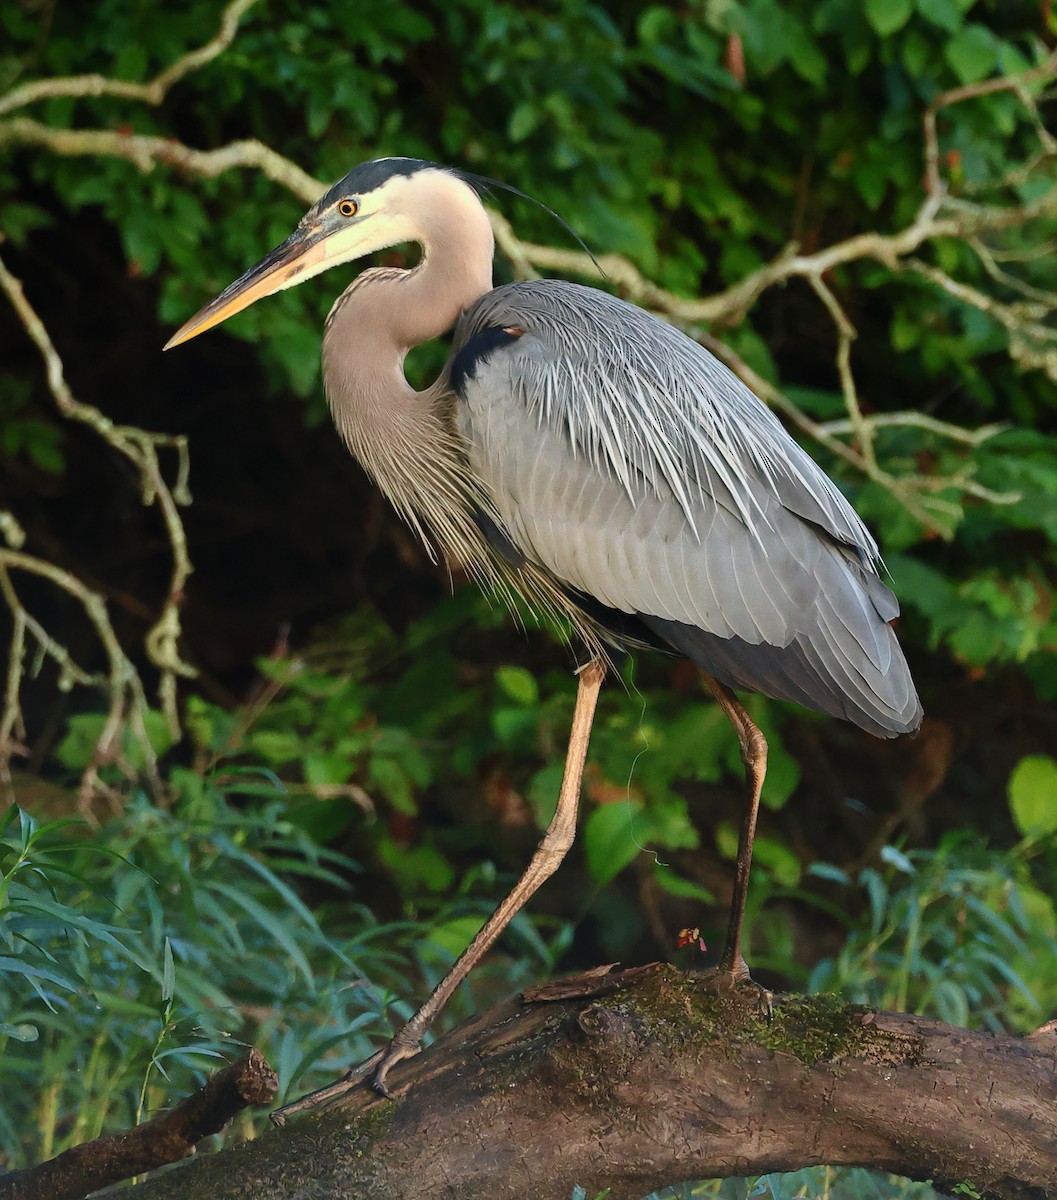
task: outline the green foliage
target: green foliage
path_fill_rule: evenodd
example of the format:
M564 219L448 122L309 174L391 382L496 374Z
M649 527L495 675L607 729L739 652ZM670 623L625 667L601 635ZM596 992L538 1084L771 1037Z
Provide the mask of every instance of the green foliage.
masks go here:
M0 1152L11 1167L46 1157L107 1130L128 1127L197 1087L204 1074L252 1043L262 1049L280 1075L281 1094L333 1077L348 1062L365 1057L412 1008L407 998L435 983L468 939L465 927L481 920L465 912L471 879L456 906L438 909L430 921L383 923L346 893L357 864L307 838L277 799L234 807L211 782L183 768L171 773L177 801L170 812L158 809L141 796L131 797L122 815L91 833L73 818L41 823L12 806L0 827ZM551 954L537 933L525 932L517 939L526 963ZM301 895L334 896L309 910Z
M354 971L357 957L386 962L371 944L370 926L357 944L324 938L314 917L272 867L337 884L338 859L300 837L271 809L245 822L213 796L200 795L181 820L134 798L123 817L88 839L80 821L62 820L41 824L14 807L6 814L0 846L0 1010L5 1014L0 1076L0 1142L11 1165L51 1154L110 1128L131 1124L172 1095L184 1093L258 1023L276 1037L277 1063L287 1086L318 1035L310 1032L321 1013L350 1025L353 1004L341 996L336 978ZM384 1012L384 993L360 992L368 1024ZM263 1017L248 1018L255 1005Z
M1057 831L1057 762L1053 758L1032 755L1021 759L1010 778L1009 789L1010 806L1016 826L1026 839L1052 838Z
M769 1174L748 1179L729 1179L688 1183L652 1194L646 1200L940 1200L939 1194L928 1184L915 1183L902 1178L857 1168L817 1167L794 1172Z
M647 1200L768 1200L940 1200L940 1195L929 1185L858 1168L816 1167L788 1173L773 1173L749 1179L729 1179L689 1183L652 1194Z
M809 991L835 991L850 1001L933 1016L960 1026L980 1025L993 1029L1038 1027L1057 997L1057 918L1052 897L1052 870L1048 879L1049 890L1034 879L1029 865L1035 852L1029 838L1011 852L991 850L966 833L947 834L937 850L902 852L889 846L881 853L886 868L865 867L853 879L835 868L819 864L808 873L835 882L846 891L835 911L860 912L865 898L869 921L851 926L848 938L837 957L821 961L808 976Z

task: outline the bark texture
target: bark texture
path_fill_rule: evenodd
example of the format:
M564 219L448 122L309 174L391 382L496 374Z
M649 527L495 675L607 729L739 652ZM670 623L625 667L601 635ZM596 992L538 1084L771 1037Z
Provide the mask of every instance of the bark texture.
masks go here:
M212 1076L201 1089L166 1112L124 1133L104 1136L74 1147L46 1163L0 1177L0 1200L78 1200L87 1193L194 1154L196 1142L220 1131L242 1110L272 1102L277 1092L277 1076L258 1051L252 1049L245 1057Z
M1057 1037L1049 1026L1024 1039L980 1034L901 1014L873 1012L826 997L776 997L771 1022L737 998L716 996L695 976L657 965L631 972L599 974L537 991L532 1002L511 1000L460 1026L420 1056L396 1068L388 1080L397 1097L388 1102L362 1087L328 1110L309 1114L248 1144L177 1167L127 1192L131 1200L271 1200L348 1197L566 1200L576 1183L591 1196L608 1187L610 1200L636 1200L654 1189L689 1179L796 1169L810 1164L865 1165L935 1182L944 1191L963 1183L997 1200L1040 1200L1057 1195Z

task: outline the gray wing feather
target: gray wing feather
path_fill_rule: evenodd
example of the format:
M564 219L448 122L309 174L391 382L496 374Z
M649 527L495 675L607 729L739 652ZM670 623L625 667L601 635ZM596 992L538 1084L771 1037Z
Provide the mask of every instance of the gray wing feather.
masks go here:
M650 618L659 629L697 630L720 646L717 675L729 682L820 706L818 696L805 698L804 670L817 671L825 708L867 726L909 724L917 702L902 655L888 624L899 608L876 571L877 544L839 491L751 392L702 347L656 317L603 293L560 281L532 281L494 290L465 315L456 330L455 352L488 326L525 330L523 334L482 359L462 384L456 418L470 458L512 543L565 585L593 596L608 607ZM787 650L771 660L745 646Z
M510 376L511 392L542 425L564 429L582 456L630 489L635 475L658 487L664 485L693 525L695 490L704 486L717 502L733 509L750 528L760 516L746 482L749 473L766 482L788 508L872 557L878 553L874 540L839 491L813 461L787 434L773 414L717 359L678 330L641 309L599 291L563 281L547 280L518 283L493 290L466 314L456 333L456 348L478 330L491 325L518 325L528 333L504 351L517 366Z

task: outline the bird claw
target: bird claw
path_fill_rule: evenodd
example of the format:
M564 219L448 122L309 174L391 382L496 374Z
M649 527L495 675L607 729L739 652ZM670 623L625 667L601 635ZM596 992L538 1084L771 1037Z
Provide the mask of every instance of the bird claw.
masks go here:
M411 1043L403 1043L399 1032L384 1051L380 1052L380 1058L370 1074L370 1086L381 1096L392 1100L393 1096L386 1083L387 1076L391 1068L398 1063L419 1054L421 1047L419 1038ZM367 1062L372 1063L377 1054Z
M271 1115L271 1121L278 1126L283 1126L290 1116L324 1106L345 1095L365 1083L379 1095L387 1099L393 1099L393 1094L388 1087L386 1081L389 1070L399 1062L411 1057L419 1052L420 1046L418 1040L411 1044L402 1042L398 1033L388 1046L378 1051L339 1079L276 1110Z
M699 977L700 984L706 989L721 997L735 999L742 1002L748 999L748 993L752 992L752 1003L758 1014L770 1022L773 1016L773 993L753 979L743 958L739 956L732 967L718 966L702 973Z

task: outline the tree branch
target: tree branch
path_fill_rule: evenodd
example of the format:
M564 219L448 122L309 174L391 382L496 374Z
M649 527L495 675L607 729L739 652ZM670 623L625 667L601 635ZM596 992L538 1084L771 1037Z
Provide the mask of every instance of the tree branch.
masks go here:
M26 297L21 284L0 259L0 287L43 359L48 387L61 415L87 426L132 463L139 475L142 503L159 506L168 538L172 560L169 585L160 615L144 638L149 659L160 671L159 695L174 738L179 736L175 681L177 676L193 677L196 671L179 656L179 609L192 567L178 506L191 503L187 485L189 466L186 437L165 435L115 423L95 407L78 401L69 386L60 357L44 325ZM22 730L19 696L26 632L33 634L41 651L60 666L60 687L75 683L104 682L104 677L92 676L74 664L67 651L34 620L18 598L7 571L12 568L36 574L64 590L81 604L105 648L110 668L105 680L110 696L110 708L90 766L81 783L82 809L99 780L98 767L117 758L124 722L129 718L143 745L148 765L154 762L142 718L147 707L138 673L120 646L102 598L66 571L18 550L24 535L10 514L2 529L14 549L0 550L0 589L15 620L0 720L0 783L10 783L9 762L16 745L12 736ZM163 476L158 455L159 448L175 449L178 463L175 483L171 488Z
M0 99L0 116L45 99L60 97L110 97L141 101L154 106L161 105L171 88L186 75L208 64L230 46L236 35L240 20L259 0L232 0L222 12L219 30L208 42L178 59L149 82L143 83L113 79L97 74L32 81L12 90Z
M277 1077L259 1052L254 1050L211 1077L198 1092L182 1101L172 1109L124 1133L105 1136L81 1144L40 1165L0 1177L0 1200L78 1200L90 1192L195 1154L197 1142L222 1130L232 1119L249 1106L263 1106L273 1101L277 1090Z
M571 986L541 989L538 1003L507 1002L461 1026L389 1077L398 1099L386 1102L367 1089L239 1149L198 1160L132 1190L129 1200L219 1200L350 1195L367 1200L416 1196L478 1198L565 1197L576 1183L593 1195L608 1187L610 1200L628 1200L683 1180L790 1170L816 1164L871 1166L952 1187L964 1182L994 1200L1041 1200L1057 1190L1057 1035L1045 1028L1027 1039L984 1035L905 1015L873 1012L829 998L779 997L771 1024L743 1003L703 990L699 977L659 966L571 981Z
M213 150L204 151L193 149L172 138L122 133L108 130L82 130L56 129L28 117L15 117L0 123L0 149L7 145L22 145L45 149L53 153L74 157L112 157L129 161L146 173L159 166L179 169L201 177L212 178L237 168L258 170L306 203L313 203L326 188L326 184L313 178L291 161L255 139L239 140Z
M765 291L800 277L809 282L838 330L838 370L857 450L840 443L835 426L819 441L889 491L925 526L948 538L959 508L936 495L950 489L987 498L992 494L972 483L972 463L946 477L893 476L878 464L874 443L875 425L859 409L851 369L852 329L826 277L840 267L866 260L879 262L894 272L913 274L960 302L997 320L1007 329L1011 356L1025 367L1042 369L1057 379L1057 349L1044 319L1057 309L1057 296L1035 290L1030 304L1005 302L934 267L915 255L941 239L954 238L974 249L986 273L998 284L1023 293L1032 289L996 267L1001 250L983 240L1057 215L1057 186L1045 175L1046 188L1024 203L986 204L953 197L941 174L938 114L949 106L1006 90L1016 94L1033 125L1040 149L1009 176L989 183L991 191L1045 178L1042 171L1057 153L1057 141L1046 129L1031 89L1057 76L1056 53L1027 72L954 89L936 96L924 115L925 198L910 224L890 234L869 230L805 256L794 243L784 248L775 258L722 292L703 298L684 298L655 285L622 255L604 255L597 262L584 252L520 241L501 214L490 213L497 244L523 279L545 270L594 278L599 265L613 286L628 299L661 313L707 344L700 326L738 325ZM64 155L117 157L131 162L144 172L166 165L208 178L236 168L259 170L308 204L314 201L326 185L257 140L238 141L210 151L200 151L168 138L94 130L55 129L23 116L0 122L0 143L31 145ZM155 93L219 53L245 7L230 5L220 34L200 51L184 57L148 85L132 85L114 80L115 89L104 89L96 76L53 81L66 89L61 94L101 94L156 103ZM770 385L749 385L779 407L810 436L819 437L820 427ZM47 81L19 89L0 102L0 113L29 104ZM943 438L945 426L939 422L931 431ZM737 355L719 355L731 364Z

